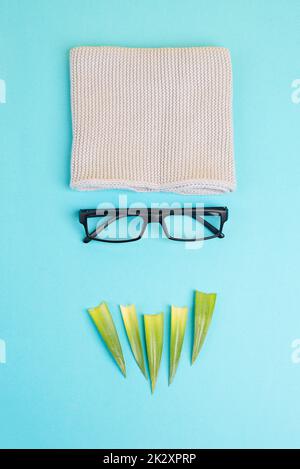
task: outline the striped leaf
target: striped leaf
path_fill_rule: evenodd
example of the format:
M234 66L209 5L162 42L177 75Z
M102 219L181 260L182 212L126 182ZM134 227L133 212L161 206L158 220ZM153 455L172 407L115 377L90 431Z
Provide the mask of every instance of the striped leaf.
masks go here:
M195 291L194 323L194 338L192 356L192 364L194 363L198 356L205 339L209 326L211 321L216 299L216 294L214 293L207 294L199 291Z
M125 363L121 346L118 336L117 331L110 312L106 303L102 302L98 307L87 309L97 329L116 362L122 373L126 378L126 370Z
M171 310L171 322L170 345L170 358L169 381L169 385L173 381L178 365L181 353L186 327L188 308L186 307L177 307L172 305Z
M144 357L139 329L138 320L135 305L131 304L126 306L120 305L120 308L125 328L130 345L132 352L137 363L139 367L146 379L148 379L145 367Z
M148 361L150 376L152 394L155 388L158 372L160 367L163 345L164 323L164 313L149 315L144 315L144 322L146 341L146 345Z

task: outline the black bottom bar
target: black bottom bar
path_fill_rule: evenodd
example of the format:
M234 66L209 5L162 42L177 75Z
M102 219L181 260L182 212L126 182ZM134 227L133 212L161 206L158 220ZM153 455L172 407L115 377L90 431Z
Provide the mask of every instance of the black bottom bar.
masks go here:
M89 463L93 465L112 464L120 464L131 467L135 467L145 463L154 464L192 464L207 463L213 461L223 463L236 463L240 464L262 462L269 462L273 459L282 464L286 465L288 459L294 459L299 461L300 454L299 450L195 450L187 450L181 449L173 450L169 449L149 450L144 449L134 450L70 450L50 450L0 450L0 463L5 461L16 462L26 462L28 461L40 463L42 461L53 462L64 462Z

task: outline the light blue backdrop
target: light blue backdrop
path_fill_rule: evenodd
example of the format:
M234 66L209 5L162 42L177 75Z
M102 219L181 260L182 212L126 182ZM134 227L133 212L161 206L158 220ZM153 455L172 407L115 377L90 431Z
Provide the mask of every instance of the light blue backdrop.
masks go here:
M0 0L0 78L6 82L6 103L0 103L1 279L0 338L6 341L7 361L0 365L0 447L72 448L185 447L300 447L300 366L292 356L292 341L300 337L299 283L300 105L292 100L292 82L300 77L300 5L299 1L181 0ZM208 241L199 251L186 250L182 244L161 240L144 240L137 243L117 246L82 243L82 231L77 219L78 208L92 208L102 201L118 202L119 193L126 194L129 202L182 201L182 196L108 191L81 193L69 190L71 127L69 94L68 53L70 48L78 45L113 45L150 47L207 45L224 46L231 50L234 76L234 121L238 190L235 194L202 198L206 204L228 205L230 213L223 240ZM218 292L217 306L206 344L197 363L190 368L191 328L190 322L178 373L172 386L167 386L167 341L156 391L154 396L132 359L116 305L120 303L135 302L140 312L166 311L169 303L190 305L194 288ZM122 341L128 372L127 380L121 376L87 317L86 309L104 299L110 302ZM199 201L198 197L187 197L189 201Z

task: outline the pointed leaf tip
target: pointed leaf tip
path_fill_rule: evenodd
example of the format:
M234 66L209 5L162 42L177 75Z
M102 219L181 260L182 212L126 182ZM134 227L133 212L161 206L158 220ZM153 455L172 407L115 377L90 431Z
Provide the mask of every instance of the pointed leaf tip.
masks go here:
M171 321L170 344L170 358L169 381L169 385L171 384L175 376L180 358L185 334L187 318L188 311L188 307L178 307L171 305Z
M126 376L126 368L122 350L117 331L110 312L108 307L106 303L102 302L97 306L93 308L88 309L89 314L91 317L98 331L102 337L106 345L125 378Z
M154 392L161 361L163 345L164 323L164 313L159 313L161 314L144 315L144 322L146 341L146 346L149 368L151 384L151 390L153 394Z
M214 293L206 293L195 290L195 295L194 318L194 338L193 345L192 358L191 362L194 363L197 358L205 340L209 326L211 322L212 316L214 309L217 295Z
M120 309L128 339L130 344L131 349L135 359L141 371L148 381L145 365L144 356L143 352L141 339L135 305L131 304L126 306L120 305Z

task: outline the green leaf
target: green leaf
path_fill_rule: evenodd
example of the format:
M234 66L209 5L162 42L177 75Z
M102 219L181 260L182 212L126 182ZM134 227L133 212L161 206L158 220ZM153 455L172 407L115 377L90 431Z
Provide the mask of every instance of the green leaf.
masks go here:
M194 363L197 357L204 342L211 320L214 309L216 298L216 294L214 293L207 294L196 290L195 293L194 325L194 338L192 356L192 364Z
M160 366L162 354L163 345L164 323L164 317L163 312L159 314L151 315L144 315L144 322L146 341L146 345L149 368L150 374L151 388L153 394L155 387L158 373Z
M139 367L146 379L148 379L146 371L142 346L138 322L135 305L131 304L126 306L120 305L121 312L124 324L133 355Z
M126 370L125 363L121 346L118 336L117 331L115 326L110 312L106 303L102 302L98 307L87 309L96 327L116 362L122 373L126 378Z
M172 305L171 310L171 324L170 347L170 360L169 381L169 385L173 381L178 365L181 353L184 338L186 327L188 308L186 307L177 307Z

